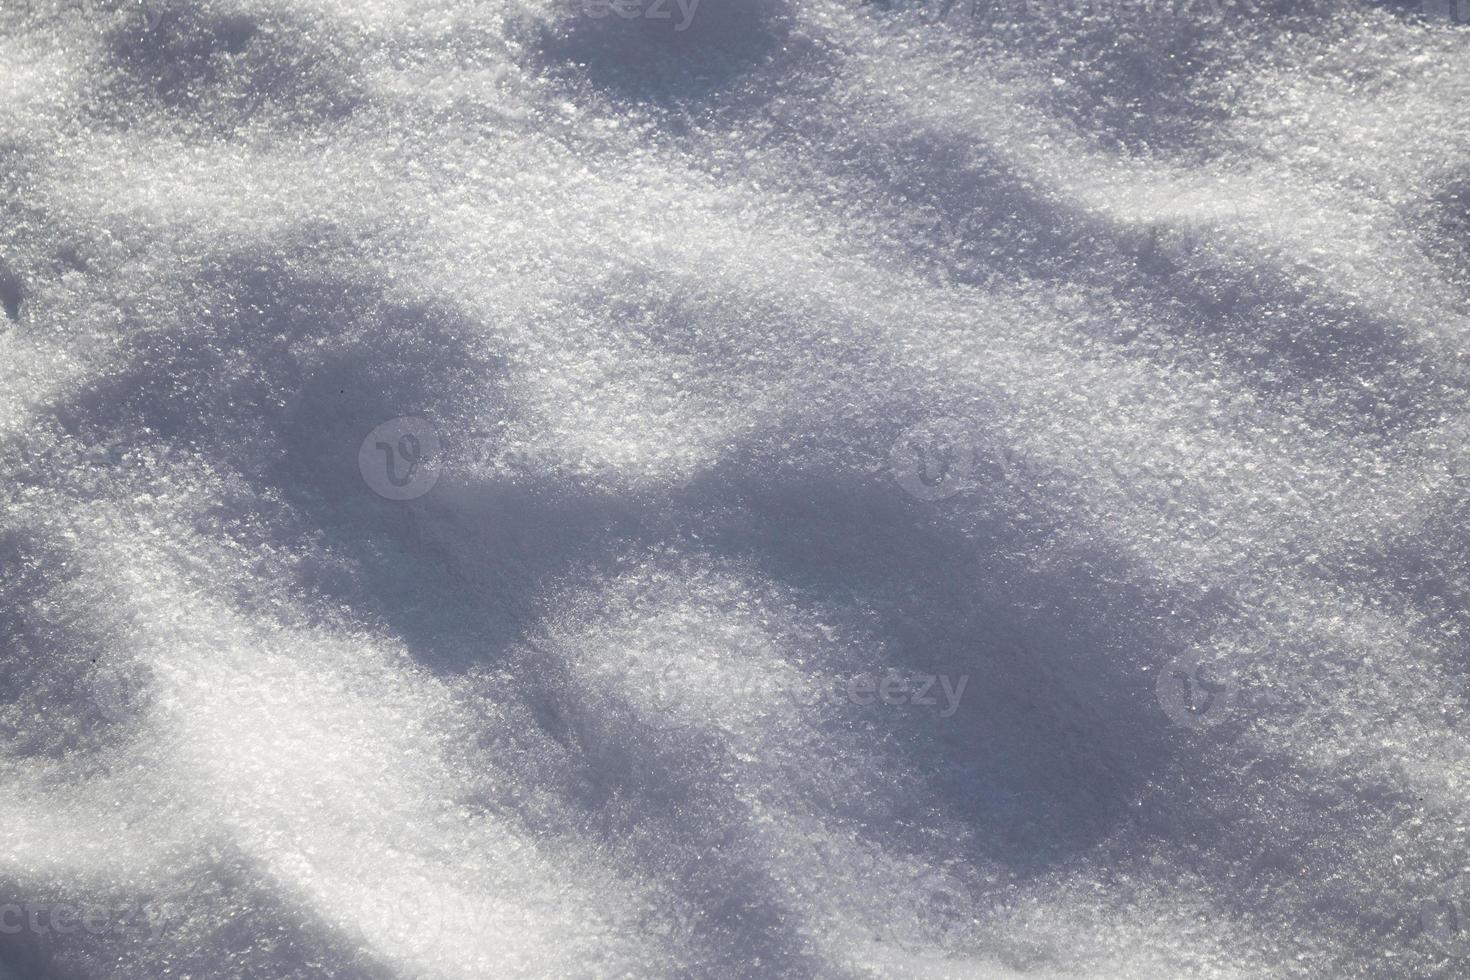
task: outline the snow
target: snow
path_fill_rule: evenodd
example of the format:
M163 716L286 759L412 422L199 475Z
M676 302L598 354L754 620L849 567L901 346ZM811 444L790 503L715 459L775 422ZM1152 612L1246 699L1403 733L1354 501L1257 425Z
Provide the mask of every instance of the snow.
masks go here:
M1470 31L1448 6L1238 2L953 3L748 0L488 3L382 0L28 0L0 13L0 980L40 977L1463 977L1470 968L1467 696L1470 257Z

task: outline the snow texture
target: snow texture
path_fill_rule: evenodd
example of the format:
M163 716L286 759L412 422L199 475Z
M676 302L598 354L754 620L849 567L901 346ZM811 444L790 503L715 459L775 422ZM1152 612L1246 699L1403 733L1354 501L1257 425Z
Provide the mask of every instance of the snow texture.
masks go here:
M1470 460L1470 10L1452 0L1378 6L1354 0L506 0L2 0L0 46L0 978L1019 977L1457 978L1470 976Z

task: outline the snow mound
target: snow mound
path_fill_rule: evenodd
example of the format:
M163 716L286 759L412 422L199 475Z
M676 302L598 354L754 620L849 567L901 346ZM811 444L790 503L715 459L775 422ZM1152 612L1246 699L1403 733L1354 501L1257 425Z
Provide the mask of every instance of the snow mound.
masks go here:
M502 4L317 0L32 0L0 10L0 516L0 977L1458 977L1470 968L1467 703L1470 255L1470 32L1445 5L767 0L566 0Z

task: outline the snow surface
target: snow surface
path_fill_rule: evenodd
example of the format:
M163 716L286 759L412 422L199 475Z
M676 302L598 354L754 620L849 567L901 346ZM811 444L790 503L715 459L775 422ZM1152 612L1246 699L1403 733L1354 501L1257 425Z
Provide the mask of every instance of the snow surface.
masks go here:
M858 3L834 0L704 0L693 10L459 0L3 0L0 40L0 977L1470 977L1470 663L1470 397L1470 32L1446 5L1210 0Z

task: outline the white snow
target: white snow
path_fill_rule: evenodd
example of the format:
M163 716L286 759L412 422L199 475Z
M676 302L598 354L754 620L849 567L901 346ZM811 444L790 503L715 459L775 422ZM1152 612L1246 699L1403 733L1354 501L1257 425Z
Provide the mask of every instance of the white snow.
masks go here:
M1437 6L1304 2L700 0L699 4L362 0L6 0L0 11L0 742L0 977L1375 977L1462 977L1470 970L1467 630L1469 626L1470 32Z

